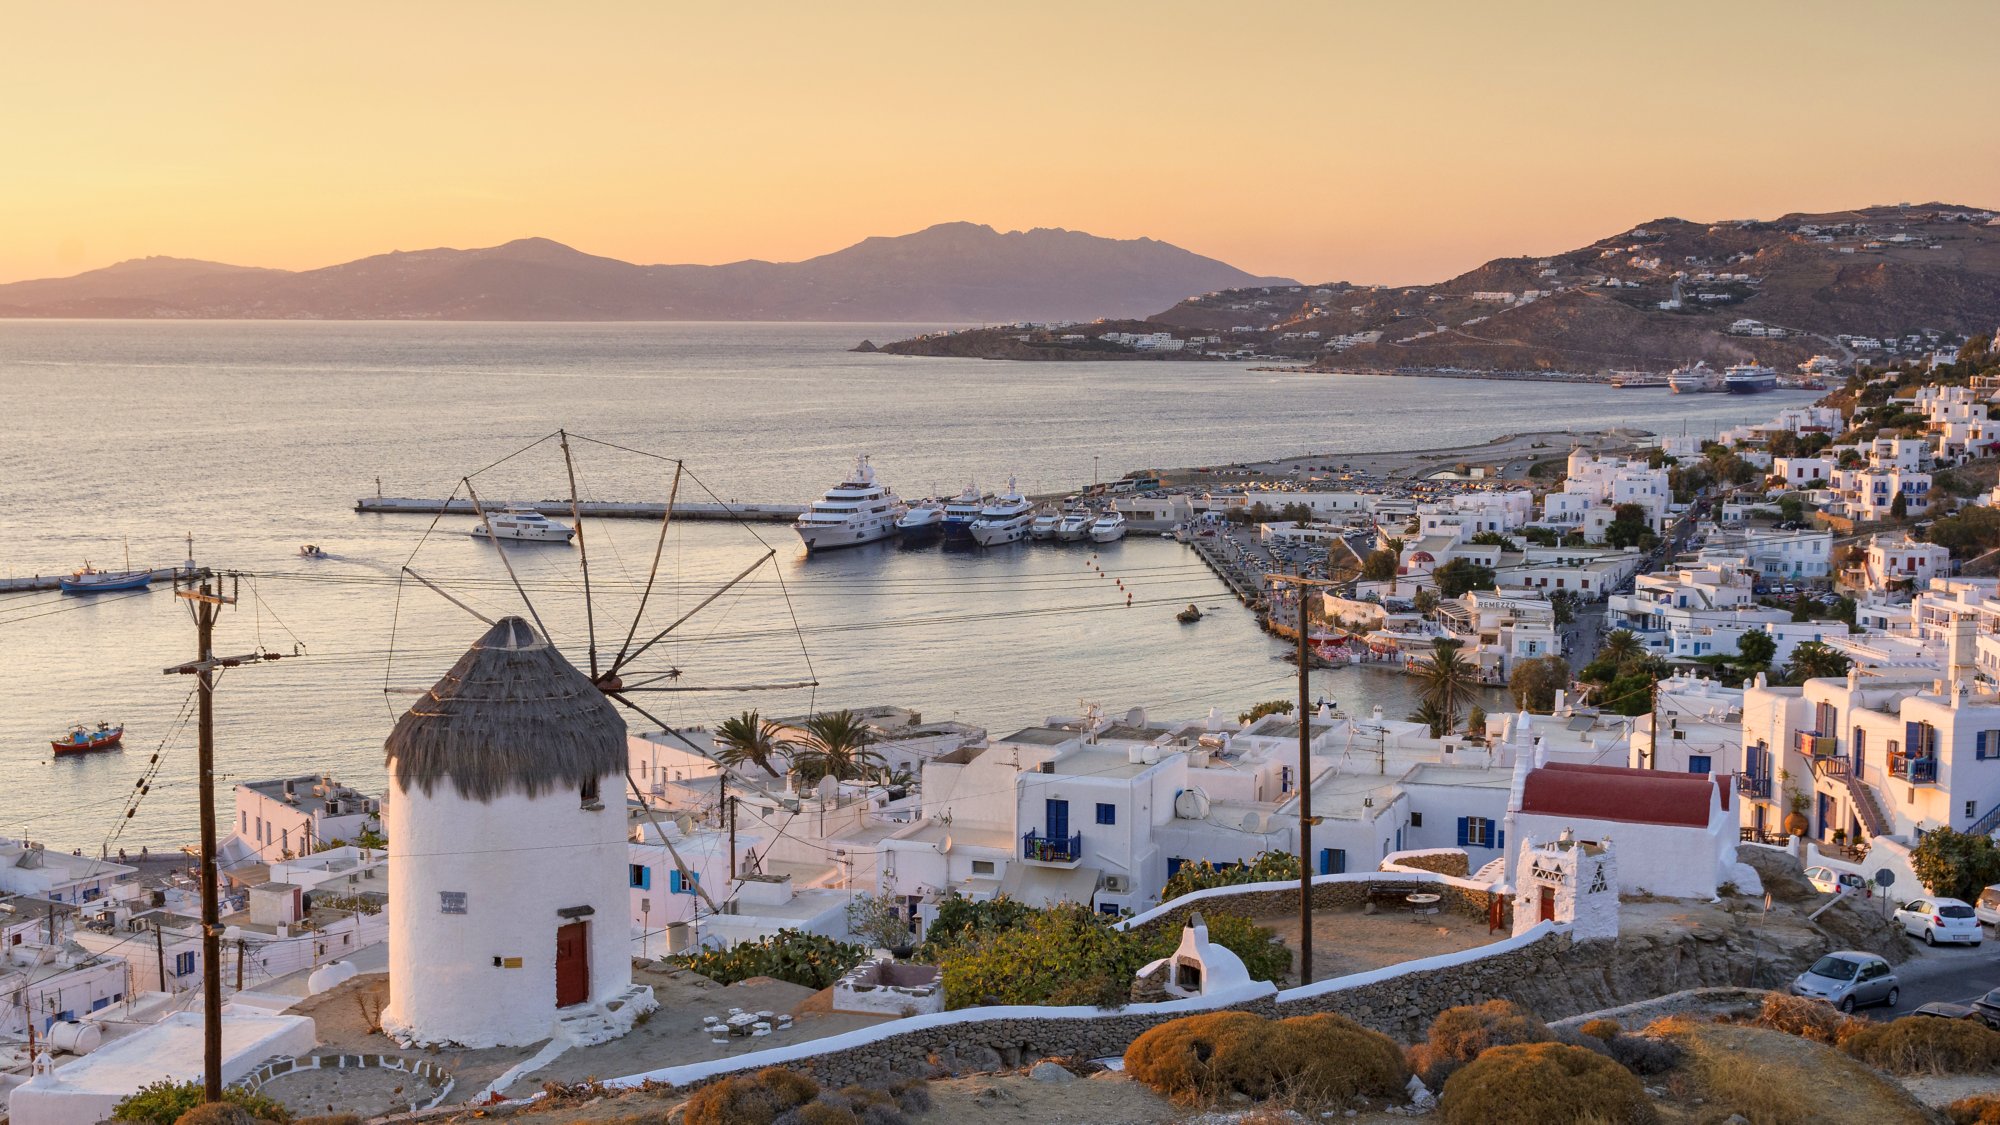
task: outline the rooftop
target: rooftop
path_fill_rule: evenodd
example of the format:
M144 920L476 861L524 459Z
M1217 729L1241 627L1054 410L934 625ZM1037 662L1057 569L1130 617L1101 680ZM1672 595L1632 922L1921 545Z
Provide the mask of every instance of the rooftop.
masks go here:
M1446 785L1451 786L1506 789L1511 787L1512 769L1507 767L1476 767L1433 764L1420 764L1409 770L1402 778L1402 784Z
M1081 732L1074 730L1038 726L1023 729L996 741L1048 746L1055 746L1079 738Z
M1131 778L1157 766L1160 762L1133 762L1127 753L1121 750L1080 749L1061 755L1053 764L1053 772L1058 775L1078 777Z
M1688 827L1708 827L1719 791L1726 795L1729 778L1614 767L1554 763L1532 770L1526 779L1521 806L1522 812L1610 821Z

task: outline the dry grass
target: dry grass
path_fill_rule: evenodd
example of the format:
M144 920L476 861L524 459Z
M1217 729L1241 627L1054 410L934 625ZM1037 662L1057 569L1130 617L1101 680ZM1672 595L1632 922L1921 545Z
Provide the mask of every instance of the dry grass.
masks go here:
M1444 1125L1579 1125L1586 1122L1614 1122L1620 1125L1647 1125L1658 1118L1639 1080L1609 1058L1585 1049L1549 1041L1491 1047L1453 1074L1441 1092L1439 1110Z
M1765 1064L1740 1055L1723 1052L1705 1053L1695 1069L1699 1084L1707 1100L1745 1118L1753 1125L1815 1125L1823 1119L1811 1106L1801 1101L1792 1085L1798 1076L1782 1074Z
M1608 1043L1618 1037L1622 1032L1622 1026L1614 1019L1599 1018L1587 1021L1580 1025L1577 1030L1582 1034L1601 1040Z
M1556 1036L1535 1014L1510 1001L1496 999L1477 1005L1450 1008L1439 1014L1432 1024L1425 1042L1411 1047L1408 1053L1409 1067L1433 1089L1438 1089L1453 1073L1491 1047L1553 1041Z
M1673 1039L1686 1053L1682 1067L1665 1080L1680 1099L1700 1099L1704 1122L1719 1122L1736 1113L1753 1125L1814 1125L1834 1121L1865 1121L1873 1125L1917 1125L1933 1118L1899 1085L1823 1043L1773 1030L1743 1025L1692 1024Z
M1912 1016L1901 1018L1889 1023L1871 1025L1850 1035L1843 1044L1843 1049L1852 1056L1891 1073L1906 1075L1925 1074L1978 1074L2000 1069L2000 1034L1975 1021Z
M1771 993L1765 997L1756 1022L1758 1026L1832 1045L1838 1045L1857 1032L1868 1026L1868 1022L1845 1015L1827 1003L1781 993Z
M684 1116L685 1125L770 1125L780 1114L811 1102L819 1093L819 1086L807 1077L781 1067L768 1067L753 1074L732 1076L698 1089L688 1101Z
M1247 1012L1217 1012L1183 1018L1151 1028L1132 1043L1125 1055L1127 1075L1181 1104L1198 1104L1238 1095L1260 1100L1276 1097L1305 1104L1343 1104L1357 1097L1401 1100L1408 1078L1398 1046L1386 1036L1363 1027L1340 1015L1324 1014L1271 1021Z
M1944 1107L1945 1118L1953 1125L2000 1125L2000 1095L1974 1095L1954 1101Z

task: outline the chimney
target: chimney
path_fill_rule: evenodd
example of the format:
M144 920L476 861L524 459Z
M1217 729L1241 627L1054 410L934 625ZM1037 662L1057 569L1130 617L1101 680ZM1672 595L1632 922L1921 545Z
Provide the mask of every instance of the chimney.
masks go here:
M1976 622L1970 615L1957 615L1952 619L1949 637L1949 675L1953 705L1972 680L1975 673L1976 647Z

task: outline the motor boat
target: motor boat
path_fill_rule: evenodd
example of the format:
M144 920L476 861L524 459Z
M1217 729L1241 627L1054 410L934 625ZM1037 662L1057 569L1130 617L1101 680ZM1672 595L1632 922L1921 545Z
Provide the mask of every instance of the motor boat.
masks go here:
M944 528L944 504L942 500L933 497L914 503L895 523L895 530L905 543L913 544L927 541L941 536Z
M1026 537L1033 518L1034 504L1019 493L1014 478L1010 476L1006 491L995 496L981 511L978 519L973 522L970 533L974 541L983 547L1001 545L1016 542Z
M118 747L122 741L123 725L98 722L94 728L81 724L75 725L65 736L51 741L52 750L57 754L77 753L110 749Z
M969 484L959 495L946 501L944 508L944 536L947 541L966 541L971 539L971 526L980 516L983 509L993 499L990 493L982 493L975 484Z
M1045 510L1037 513L1031 522L1029 533L1032 539L1042 541L1055 539L1062 520L1061 514L1055 511Z
M496 514L488 514L468 532L472 537L523 542L552 542L569 543L575 534L574 528L550 519L533 508L513 507Z
M892 489L877 482L875 471L864 454L845 479L827 491L822 499L813 503L798 517L794 527L809 552L859 545L885 538L895 533L897 523L909 510Z
M299 548L298 553L301 558L318 559L327 557L327 553L321 548L314 544L304 544Z
M154 575L151 570L104 571L87 564L60 580L59 587L63 594L82 595L142 589L149 586Z
M1111 543L1123 538L1126 533L1126 521L1124 515L1114 506L1090 523L1089 536L1096 543Z
M1067 508L1063 511L1060 522L1056 530L1056 538L1061 541L1068 542L1080 541L1088 537L1091 531L1094 514L1087 508L1079 506Z

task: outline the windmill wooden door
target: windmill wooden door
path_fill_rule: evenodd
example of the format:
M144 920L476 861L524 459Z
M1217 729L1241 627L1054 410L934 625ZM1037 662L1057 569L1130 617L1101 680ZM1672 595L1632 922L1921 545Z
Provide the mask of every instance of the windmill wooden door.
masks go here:
M575 922L561 926L556 933L556 1003L559 1008L587 1002L590 990L587 932L587 922Z

